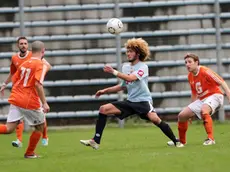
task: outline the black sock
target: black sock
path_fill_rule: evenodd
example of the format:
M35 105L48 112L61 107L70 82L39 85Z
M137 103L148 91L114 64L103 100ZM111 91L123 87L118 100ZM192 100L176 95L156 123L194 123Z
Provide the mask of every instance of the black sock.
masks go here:
M106 124L107 118L107 116L103 114L99 113L99 115L96 125L95 129L95 133L94 138L93 138L96 143L100 144L100 142L102 135L104 129Z
M162 131L166 136L174 142L175 145L177 141L177 140L173 132L168 124L162 121L161 120L160 124L157 125Z

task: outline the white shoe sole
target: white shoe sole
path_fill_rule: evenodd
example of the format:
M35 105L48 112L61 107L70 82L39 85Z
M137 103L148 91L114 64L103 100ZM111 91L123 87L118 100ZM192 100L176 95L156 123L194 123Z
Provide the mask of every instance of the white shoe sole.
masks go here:
M215 145L215 142L213 142L208 144L204 143L203 144L204 146L208 146Z
M86 146L90 146L90 144L85 142L82 140L80 140L80 143Z
M22 143L20 144L13 142L12 141L12 146L17 148L21 148L22 147Z
M96 150L99 149L99 145L97 145L93 146L92 144L88 143L84 142L86 141L80 140L80 143L86 146L89 146Z
M173 141L168 141L167 144L169 146L175 146Z

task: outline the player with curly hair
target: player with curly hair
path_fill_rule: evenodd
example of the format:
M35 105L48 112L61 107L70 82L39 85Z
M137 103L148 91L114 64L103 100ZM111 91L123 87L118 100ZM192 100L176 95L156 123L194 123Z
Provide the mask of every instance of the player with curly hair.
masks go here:
M104 128L106 124L107 116L110 115L115 115L118 119L123 119L135 114L139 115L139 117L143 119L150 120L154 124L161 129L164 134L173 141L174 145L177 145L177 140L168 124L164 122L159 118L152 105L152 97L150 91L148 87L148 79L149 73L148 66L143 62L150 58L150 52L149 47L147 42L141 38L136 39L134 38L128 40L125 45L127 58L129 63L125 63L122 68L122 73L114 69L109 65L104 65L104 72L110 73L121 79L122 79L122 83L117 85L100 90L96 92L96 98L104 94L116 92L127 89L128 95L127 100L121 101L117 101L103 105L99 108L99 116L96 125L96 130L93 139L87 140L80 140L80 144L81 143L87 146L90 146L95 149L98 149L101 139Z

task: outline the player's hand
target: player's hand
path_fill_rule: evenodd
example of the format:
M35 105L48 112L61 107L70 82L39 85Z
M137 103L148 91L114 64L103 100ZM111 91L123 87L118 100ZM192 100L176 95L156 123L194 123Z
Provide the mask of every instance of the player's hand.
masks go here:
M189 120L189 124L192 124L192 118L189 118L188 122Z
M106 91L104 90L100 90L96 92L95 97L97 98L106 93Z
M108 65L105 65L103 69L105 73L106 72L109 73L113 73L114 70L112 66Z
M7 84L3 83L0 89L1 95L4 96L4 91L6 87L6 85Z
M42 109L43 107L43 112L46 113L48 113L50 110L50 108L48 104L46 102L44 105L43 103Z

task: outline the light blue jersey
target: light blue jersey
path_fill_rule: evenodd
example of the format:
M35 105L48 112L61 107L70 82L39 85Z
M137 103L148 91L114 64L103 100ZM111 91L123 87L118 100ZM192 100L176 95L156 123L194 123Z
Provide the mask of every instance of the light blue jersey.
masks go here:
M121 84L122 87L126 87L128 92L128 96L127 100L131 101L132 102L137 102L148 101L152 103L152 99L151 94L148 87L148 79L149 73L148 66L144 63L140 61L136 64L132 66L131 63L125 63L122 68L122 73L127 74L135 74L138 79L135 81L131 82L125 81L123 80Z

